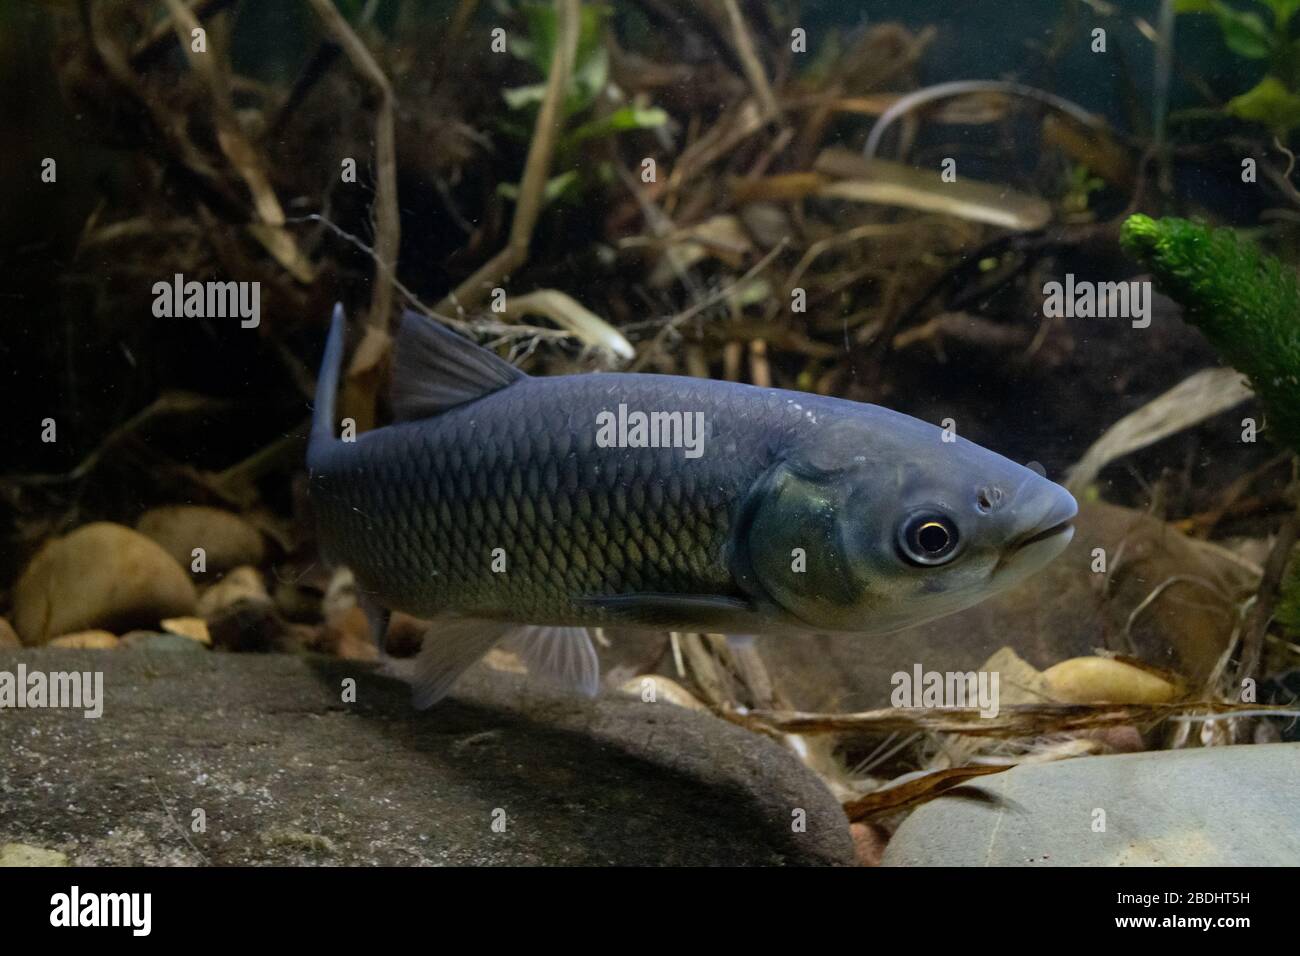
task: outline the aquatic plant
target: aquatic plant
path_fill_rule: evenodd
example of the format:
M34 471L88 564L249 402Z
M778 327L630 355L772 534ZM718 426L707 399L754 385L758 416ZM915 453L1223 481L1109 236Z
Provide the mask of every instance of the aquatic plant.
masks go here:
M1246 59L1269 61L1269 71L1254 87L1230 100L1224 107L1225 112L1242 119L1261 123L1282 138L1300 123L1300 48L1291 38L1291 21L1300 7L1300 0L1256 0L1255 6L1265 7L1271 15L1271 23L1257 12L1236 7L1220 0L1176 0L1175 7L1178 13L1197 13L1213 15L1216 19L1226 45L1235 54Z
M546 203L563 197L574 198L584 190L583 174L574 161L574 151L584 142L625 132L662 126L669 118L663 110L627 102L610 112L574 125L570 121L587 113L607 86L609 66L603 33L610 8L597 4L582 6L573 65L565 90L563 114L566 125L559 135L556 147L558 166L569 168L548 180L544 192ZM527 35L513 38L508 48L513 55L547 76L558 36L557 12L550 5L535 3L521 7L527 24ZM543 82L504 90L502 94L510 109L522 113L536 111L544 97L547 84ZM502 183L498 188L502 195L514 199L518 194L518 184ZM527 139L529 127L503 124L507 132ZM596 170L597 179L613 179L608 163L601 161Z
M1215 229L1179 218L1154 219L1144 215L1133 215L1125 223L1120 234L1123 247L1152 271L1159 288L1184 306L1186 319L1200 329L1228 363L1246 375L1266 408L1268 432L1279 442L1300 450L1300 290L1293 270L1225 228Z

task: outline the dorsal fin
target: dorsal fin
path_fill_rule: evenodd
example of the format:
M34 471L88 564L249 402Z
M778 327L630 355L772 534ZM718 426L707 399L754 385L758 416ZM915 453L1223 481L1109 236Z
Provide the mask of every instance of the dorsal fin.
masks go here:
M395 418L400 422L430 417L508 386L527 375L494 354L432 320L408 310L404 312L394 344L394 368L391 397Z

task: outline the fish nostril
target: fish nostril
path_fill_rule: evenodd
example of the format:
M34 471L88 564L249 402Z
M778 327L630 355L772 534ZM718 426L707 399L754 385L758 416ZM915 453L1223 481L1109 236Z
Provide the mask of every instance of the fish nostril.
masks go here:
M995 486L986 486L980 488L977 493L976 506L979 511L984 514L989 514L997 508L1002 499L1002 490Z

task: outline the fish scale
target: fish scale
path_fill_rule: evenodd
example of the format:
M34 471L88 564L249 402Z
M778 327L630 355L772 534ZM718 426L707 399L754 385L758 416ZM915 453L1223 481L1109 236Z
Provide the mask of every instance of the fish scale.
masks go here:
M361 586L388 605L429 617L454 606L460 612L554 624L592 622L593 610L583 599L638 593L742 595L728 565L728 548L738 506L745 493L776 459L774 437L794 427L804 414L774 393L759 403L748 393L742 405L730 395L675 376L592 375L527 380L427 420L399 424L332 445L312 472L313 491L327 554L345 555ZM596 445L599 412L615 412L620 402L639 410L702 412L710 430L702 458L687 459L680 448L601 448ZM492 572L495 548L505 549L506 572Z

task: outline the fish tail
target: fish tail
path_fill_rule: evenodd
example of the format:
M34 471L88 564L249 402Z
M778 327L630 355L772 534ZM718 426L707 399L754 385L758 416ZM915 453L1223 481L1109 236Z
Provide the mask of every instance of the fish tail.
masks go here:
M317 381L311 432L308 449L309 461L335 440L334 422L335 398L338 387L344 348L345 315L342 303L336 303Z

